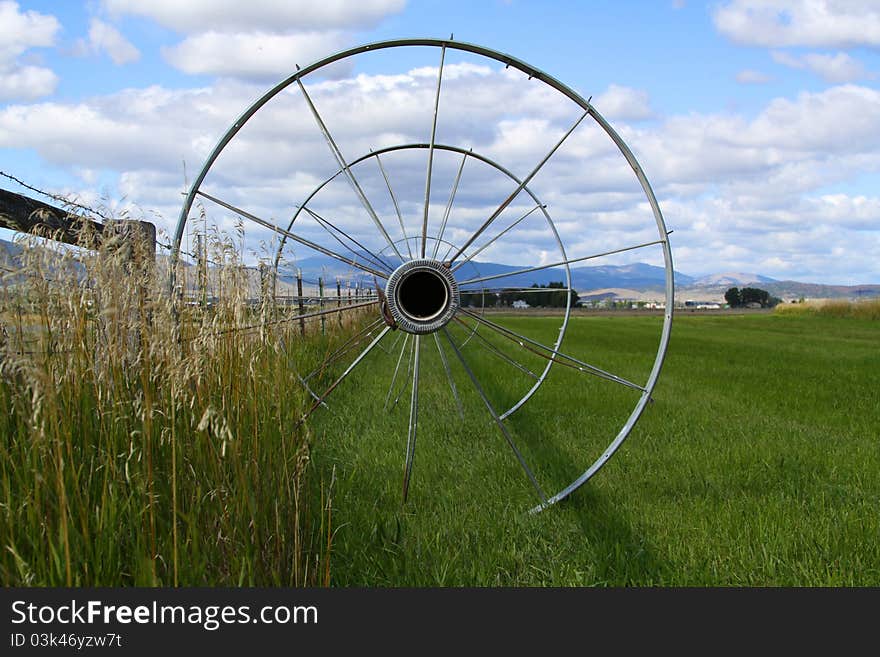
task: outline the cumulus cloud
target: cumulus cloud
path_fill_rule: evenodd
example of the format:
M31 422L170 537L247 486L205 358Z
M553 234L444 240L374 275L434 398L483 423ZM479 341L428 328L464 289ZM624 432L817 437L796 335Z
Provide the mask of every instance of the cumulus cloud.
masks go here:
M645 122L648 97L621 87L611 87L596 96L597 109L608 115L614 99L636 98L639 111L615 118L615 126L634 151L657 192L674 237L677 265L688 273L740 270L823 281L842 279L855 265L832 255L850 240L860 243L865 254L862 272L877 272L878 234L880 199L867 193L843 193L828 186L880 172L880 91L852 84L773 100L752 117L731 112L672 116ZM169 232L180 208L184 160L190 179L227 127L265 87L225 78L201 89L134 89L77 103L45 103L0 109L0 148L34 148L47 163L76 170L119 171L119 188L132 203L162 212ZM541 83L501 65L479 65L448 52L440 101L430 214L433 222L442 215L463 156L438 148L450 144L491 156L517 176L527 175L580 114L579 108ZM571 258L657 239L652 216L630 167L600 128L588 119L576 130L529 185L554 219ZM272 221L288 221L293 207L338 168L299 89L293 86L265 105L224 150L205 182L205 189ZM430 66L379 75L361 73L340 79L305 79L308 92L346 159L352 160L389 144L428 142L438 69ZM467 159L446 234L460 241L516 187L511 178L472 157ZM412 149L381 156L405 220L414 231L422 214L426 150ZM314 208L374 248L382 247L347 183L339 176L314 198ZM483 255L502 262L522 262L554 251L553 240L541 213L535 213ZM396 227L396 211L374 157L352 167L380 217ZM496 220L499 230L527 212L534 202L522 196ZM628 253L611 262L661 262L659 250ZM305 220L302 234L321 238L320 227ZM209 206L210 215L227 224L233 217ZM271 235L248 224L248 234L267 241Z
M770 47L800 46L815 47L846 48L858 46L880 47L880 4L875 0L733 0L717 7L713 14L714 24L720 32L737 43Z
M831 83L853 82L870 76L862 64L846 53L840 52L834 54L808 53L799 57L787 52L774 51L770 54L777 63L793 68L808 70Z
M406 0L364 0L354 4L343 0L277 2L272 0L254 0L247 2L232 0L195 0L184 2L173 0L104 0L104 7L111 16L133 15L153 20L186 36L181 42L163 50L163 55L170 64L187 73L234 77L251 80L264 80L290 74L296 64L304 65L343 48L351 42L353 30L371 28L386 17L403 9ZM339 76L346 72L345 68L335 67L324 72Z
M262 32L244 33L228 33L211 31L189 37L175 46L163 49L162 54L167 61L180 70L192 74L217 74L248 79L274 79L291 74L298 63L304 65L341 49L348 40L344 34L336 31L287 34L278 34Z
M106 53L117 66L140 60L140 51L130 42L113 26L99 19L93 18L90 23L88 38L78 41L74 49L75 53L80 55Z
M772 77L759 71L745 69L737 73L736 77L736 81L741 84L764 84L771 81Z
M655 130L625 130L624 136L633 140L637 154L643 154L645 167L651 176L668 183L712 183L738 181L761 186L772 175L780 173L799 163L811 162L811 169L818 168L831 157L846 158L861 156L875 158L880 144L880 91L855 85L842 85L816 93L803 92L794 98L775 98L756 116L749 120L738 114L698 114L671 117Z
M0 70L0 101L19 100L31 100L50 95L57 86L58 78L52 70L43 67L31 66L15 66L8 70Z
M676 232L672 237L677 264L686 271L754 271L780 279L851 284L873 282L880 273L875 263L880 241L876 228L880 198L851 197L846 195L810 196L789 200L784 207L764 207L750 198L733 195L718 195L685 203L677 199L662 200L666 218L675 217Z
M13 100L29 100L52 94L59 80L53 71L45 67L23 64L18 58L28 49L36 47L50 47L54 45L56 36L60 28L60 24L54 16L39 13L35 11L22 12L17 2L3 1L0 5L0 101Z
M289 0L283 3L272 0L251 0L247 2L236 0L190 0L183 2L176 0L103 0L104 5L111 15L133 15L149 18L173 30L188 33L197 33L211 31L275 31L288 30L305 31L321 29L365 29L373 26L389 15L401 11L407 0L360 0L356 4L345 0L325 0L318 2L307 0Z
M634 121L648 119L653 117L653 112L650 107L648 94L644 91L622 86L611 84L607 90L594 99L593 105L606 117L627 121Z

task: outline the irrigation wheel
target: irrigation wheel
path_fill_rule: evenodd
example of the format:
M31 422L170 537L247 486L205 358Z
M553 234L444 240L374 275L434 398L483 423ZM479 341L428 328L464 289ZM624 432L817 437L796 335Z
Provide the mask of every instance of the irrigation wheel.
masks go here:
M538 511L565 498L592 477L622 445L649 402L665 356L672 321L673 272L668 233L649 182L628 146L586 98L547 74L509 55L454 40L414 39L379 42L343 51L302 68L261 96L230 127L207 157L185 198L175 236L172 272L199 259L193 234L235 232L250 264L272 272L273 308L286 320L310 326L326 343L317 359L297 364L299 378L310 396L309 415L333 412L334 401L343 389L372 391L374 412L397 418L405 500L410 486L417 443L426 444L419 427L428 386L431 418L453 426L475 412L483 415L483 433L516 464L524 485L535 489ZM595 265L627 266L635 272L646 262L662 269L663 318L647 324L651 340L622 331L613 320L572 318L572 292L590 288ZM587 420L576 429L577 443L552 446L554 465L540 463L569 404L584 405ZM343 412L344 422L355 434L367 416ZM539 411L518 428L533 406ZM578 335L566 341L578 321ZM534 306L555 307L535 314Z

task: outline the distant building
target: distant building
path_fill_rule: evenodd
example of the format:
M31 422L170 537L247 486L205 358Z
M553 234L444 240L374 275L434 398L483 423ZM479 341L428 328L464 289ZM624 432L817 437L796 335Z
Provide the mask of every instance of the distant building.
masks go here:
M515 309L526 309L530 307L528 303L523 300L517 300L513 301L512 306Z
M721 309L722 306L718 303L710 301L706 301L686 300L683 306L687 309L693 310L697 309L702 310L714 310Z

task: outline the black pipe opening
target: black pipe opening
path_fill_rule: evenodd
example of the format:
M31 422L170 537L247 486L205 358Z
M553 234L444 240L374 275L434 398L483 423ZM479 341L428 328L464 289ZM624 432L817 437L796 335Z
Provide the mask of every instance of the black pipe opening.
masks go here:
M415 270L399 282L397 290L397 300L400 310L412 318L418 320L428 320L442 313L448 305L449 297L449 292L446 282L436 273L426 270Z

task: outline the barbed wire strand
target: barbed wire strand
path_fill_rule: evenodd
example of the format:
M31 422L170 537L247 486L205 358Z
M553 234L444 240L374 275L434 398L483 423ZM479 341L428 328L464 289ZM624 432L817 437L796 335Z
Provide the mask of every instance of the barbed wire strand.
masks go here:
M27 189L45 197L56 201L67 207L74 207L99 217L106 221L111 222L116 221L98 209L73 201L63 196L51 193L29 184L18 177L0 170L0 176L4 177ZM197 262L203 257L179 247L176 251ZM233 266L229 263L225 263L209 257L205 253L204 257L205 261L218 267ZM170 252L174 252L174 246L170 243L156 239L156 246ZM302 278L302 283L317 287L322 284L327 284L329 280L319 281ZM240 265L244 270L259 271L259 266L245 265ZM349 276L349 284L353 277ZM337 276L337 279L346 278Z

